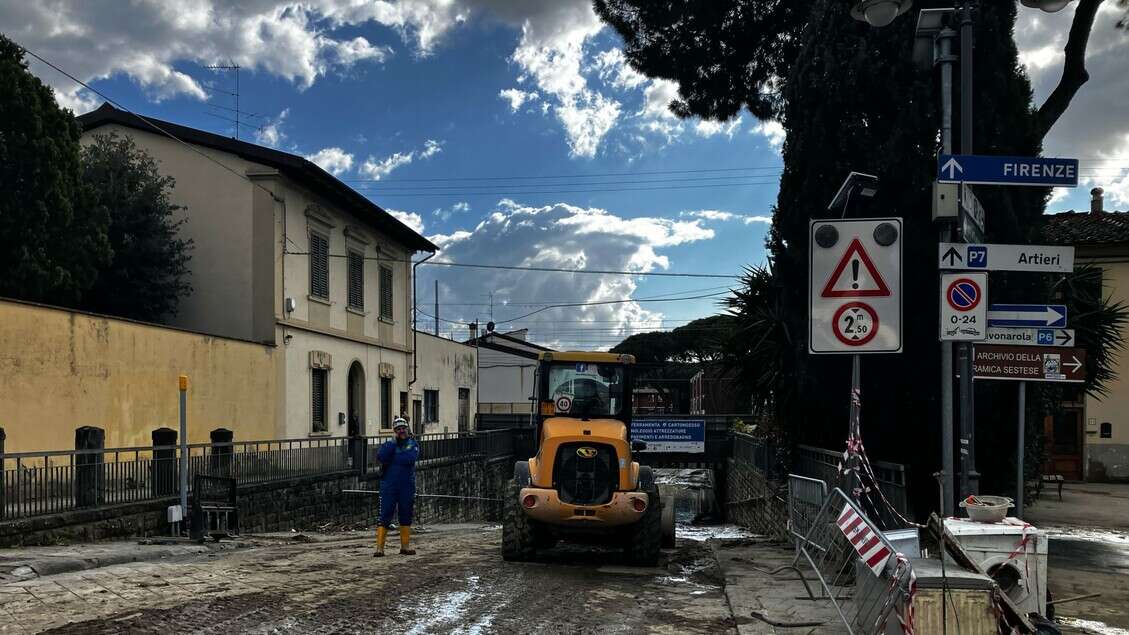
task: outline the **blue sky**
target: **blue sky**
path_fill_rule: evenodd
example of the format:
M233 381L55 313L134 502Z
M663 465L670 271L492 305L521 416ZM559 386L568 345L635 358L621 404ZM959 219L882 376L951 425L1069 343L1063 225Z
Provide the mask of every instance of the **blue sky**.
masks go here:
M17 41L85 80L128 109L228 135L232 124L214 115L230 116L232 78L202 67L230 59L245 67L240 74L241 109L258 114L242 136L311 158L444 246L441 257L455 261L643 271L735 274L764 260L763 242L779 175L780 127L749 117L724 124L677 120L664 108L678 86L642 77L623 64L618 38L597 22L587 1L405 0L399 2L328 0L300 5L279 0L231 3L195 0L146 4L119 13L75 3L60 10L0 0L0 22ZM504 322L555 301L603 301L721 293L731 280L503 272L426 267L421 275L420 302L431 313L431 280L439 278L443 332L463 333L455 323L488 318L491 292L499 328L532 327L534 339L561 346L605 347L633 332L671 326L717 312L716 298L664 303L642 302L550 309L516 322ZM1072 133L1049 138L1048 154L1072 152L1084 140L1088 157L1129 156L1129 127L1116 108L1102 120L1120 121L1120 129L1094 122L1084 99L1060 126ZM1038 93L1050 92L1067 17L1025 14L1019 38ZM1106 63L1111 75L1091 99L1102 102L1105 90L1126 91L1124 73L1113 72L1125 44L1103 32L1095 37L1094 75ZM57 90L60 102L82 112L101 100L37 63L32 69ZM1115 194L1129 203L1129 176L1116 164L1101 164L1125 182L1113 181ZM1087 187L1054 205L1085 208Z

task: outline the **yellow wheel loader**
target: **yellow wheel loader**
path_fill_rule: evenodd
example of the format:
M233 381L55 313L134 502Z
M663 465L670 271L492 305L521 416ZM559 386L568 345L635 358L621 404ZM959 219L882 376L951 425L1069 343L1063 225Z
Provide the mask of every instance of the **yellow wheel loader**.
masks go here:
M553 547L560 540L621 547L631 563L654 566L664 545L673 546L673 513L663 514L663 507L651 468L634 461L631 453L646 450L645 442L630 439L634 356L605 353L573 352L544 352L539 355L536 386L536 456L515 463L514 476L504 499L502 552L505 560L520 561L533 559L538 549Z

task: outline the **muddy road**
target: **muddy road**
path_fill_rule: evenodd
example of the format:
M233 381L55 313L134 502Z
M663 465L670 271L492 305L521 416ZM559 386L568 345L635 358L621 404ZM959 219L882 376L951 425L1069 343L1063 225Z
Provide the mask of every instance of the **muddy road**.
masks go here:
M211 558L201 557L155 563L141 563L44 578L30 594L51 602L32 615L14 614L13 632L87 633L91 632L128 633L346 633L369 632L428 633L735 633L716 562L706 542L683 538L676 549L666 551L658 568L626 567L619 552L568 546L555 548L536 563L506 563L500 557L500 528L479 526L420 531L417 556L399 556L393 547L385 558L374 558L368 533L336 537L326 542L277 541Z

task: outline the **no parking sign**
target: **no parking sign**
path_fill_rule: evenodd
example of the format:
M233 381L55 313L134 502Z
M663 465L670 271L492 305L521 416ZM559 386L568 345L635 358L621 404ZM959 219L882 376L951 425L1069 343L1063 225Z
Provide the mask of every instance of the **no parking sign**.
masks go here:
M961 273L941 274L940 323L940 340L945 341L981 341L986 339L987 327L987 273L983 272L971 273Z

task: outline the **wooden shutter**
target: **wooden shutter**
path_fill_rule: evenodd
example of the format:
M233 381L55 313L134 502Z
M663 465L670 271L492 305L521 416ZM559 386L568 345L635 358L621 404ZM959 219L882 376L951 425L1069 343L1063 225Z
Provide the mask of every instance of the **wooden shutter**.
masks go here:
M393 320L393 271L390 267L382 266L380 269L380 318L388 320Z
M326 386L327 372L323 369L311 369L312 376L311 391L311 410L312 416L311 421L313 432L323 432L328 430L326 419Z
M362 311L364 307L364 259L362 255L351 250L348 254L348 306Z
M324 236L311 232L310 237L310 294L317 297L329 299L328 281L328 241Z

